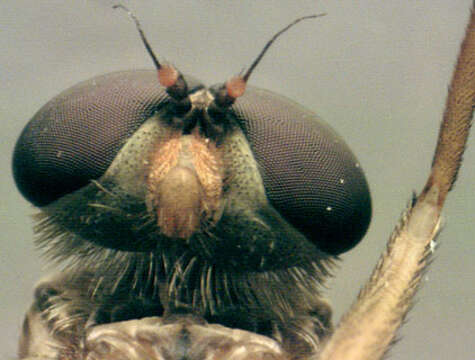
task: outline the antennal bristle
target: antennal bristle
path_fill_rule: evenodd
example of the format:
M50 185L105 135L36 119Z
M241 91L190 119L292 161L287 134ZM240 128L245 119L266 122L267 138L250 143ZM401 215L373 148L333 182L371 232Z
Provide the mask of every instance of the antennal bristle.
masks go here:
M288 25L276 33L266 44L260 53L251 65L245 74L242 78L247 82L248 79L255 68L259 63L267 51L275 40L281 35L295 25L300 22L304 20L318 18L326 15L326 13L320 13L322 14L317 14L305 16L298 18Z
M118 8L122 9L127 12L128 16L135 22L136 27L138 31L147 51L151 57L154 63L157 70L160 70L162 66L155 55L142 29L139 21L135 15L125 6L121 4L118 4L113 6L114 9L118 9Z

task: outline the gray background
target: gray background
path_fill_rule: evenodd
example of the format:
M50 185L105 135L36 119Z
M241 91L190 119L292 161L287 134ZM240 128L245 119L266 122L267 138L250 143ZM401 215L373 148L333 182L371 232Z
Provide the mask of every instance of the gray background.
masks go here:
M296 17L316 12L328 12L326 17L301 24L279 39L251 78L250 84L273 90L296 100L319 114L344 136L359 158L368 176L374 202L374 218L368 236L355 250L345 255L328 292L335 307L336 320L355 297L360 286L368 276L385 244L387 238L413 190L421 190L428 172L449 80L471 5L470 0L378 1L172 1L127 1L139 17L158 55L174 63L182 72L192 74L210 84L223 81L249 65L271 35ZM0 355L2 359L13 359L22 316L31 300L33 284L47 269L33 246L30 215L35 211L18 193L12 181L10 166L11 153L16 139L23 127L36 110L57 93L80 81L102 73L123 69L151 67L151 62L144 50L133 25L124 13L110 10L111 1L61 1L1 0L0 5L0 99L1 139L0 264ZM403 340L391 351L392 359L474 359L473 335L475 331L474 276L475 146L472 134L463 169L445 210L445 229L439 239L441 244L430 272L425 276L423 289L417 296L418 302L401 334Z

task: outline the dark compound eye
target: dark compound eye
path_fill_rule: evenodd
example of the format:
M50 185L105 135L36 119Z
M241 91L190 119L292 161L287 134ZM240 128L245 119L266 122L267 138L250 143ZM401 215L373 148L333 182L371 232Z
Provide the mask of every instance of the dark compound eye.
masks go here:
M371 201L367 182L358 161L341 137L313 113L287 98L262 89L249 88L243 96L238 99L232 109L245 132L261 171L268 198L276 209L295 227L303 233L323 251L333 254L338 254L348 250L358 243L368 228L371 216Z
M25 197L36 206L44 206L88 184L91 179L97 179L105 172L120 149L141 124L171 99L157 81L156 70L118 72L99 76L74 86L55 97L38 111L24 129L16 145L13 157L13 172L18 188ZM190 90L200 86L194 79L187 78Z

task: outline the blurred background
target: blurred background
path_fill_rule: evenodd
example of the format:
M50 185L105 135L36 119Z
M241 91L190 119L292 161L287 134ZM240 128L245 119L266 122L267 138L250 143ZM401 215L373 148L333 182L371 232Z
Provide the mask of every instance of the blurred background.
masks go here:
M183 72L201 79L208 85L226 80L248 66L272 35L295 18L313 13L326 12L328 16L300 24L280 38L257 68L250 80L251 85L269 89L291 98L316 112L342 135L356 154L366 172L372 192L374 211L373 221L366 238L356 249L344 255L326 294L334 304L335 322L352 302L377 260L395 223L414 190L421 190L428 173L451 74L472 3L468 0L374 1L266 1L196 1L123 1L135 12L158 56L173 63ZM34 248L31 215L37 211L18 194L11 175L11 154L16 140L25 124L41 106L58 93L80 81L104 73L118 70L153 67L133 24L124 12L111 10L114 1L88 0L64 1L4 0L0 2L0 117L2 127L0 142L0 189L2 199L0 203L0 359L14 359L23 315L30 303L35 282L50 269ZM430 270L425 276L416 304L400 334L401 340L391 351L391 359L473 359L475 352L473 338L475 331L475 250L473 238L475 231L475 143L473 133L457 184L447 201L444 230L439 238L440 245Z

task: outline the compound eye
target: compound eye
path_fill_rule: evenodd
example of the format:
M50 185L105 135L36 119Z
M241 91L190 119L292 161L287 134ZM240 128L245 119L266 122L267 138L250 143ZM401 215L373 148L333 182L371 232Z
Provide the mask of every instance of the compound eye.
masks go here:
M313 113L305 109L293 101L269 91L249 87L245 94L236 101L232 108L234 113L245 132L261 171L267 196L272 204L286 220L306 236L321 250L334 255L347 251L358 243L367 231L371 216L371 202L369 190L364 174L356 158L340 136Z
M24 129L15 147L13 158L13 173L17 185L24 197L37 206L44 206L86 185L93 179L97 179L105 172L120 149L139 126L169 100L169 96L157 80L156 71L132 71L120 72L99 76L74 86L55 97L38 111Z

